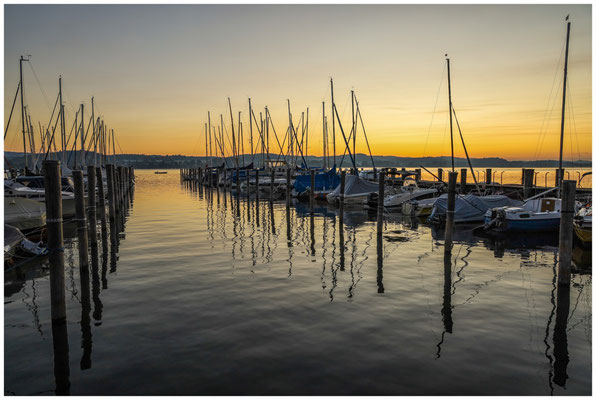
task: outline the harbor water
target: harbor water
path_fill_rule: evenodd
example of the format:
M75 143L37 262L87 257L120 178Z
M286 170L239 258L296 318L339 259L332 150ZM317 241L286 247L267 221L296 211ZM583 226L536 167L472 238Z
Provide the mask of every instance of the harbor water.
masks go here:
M592 284L590 251L575 248L570 291L557 291L557 239L547 236L494 238L475 236L471 226L457 226L451 258L444 259L443 232L407 218L387 217L382 237L377 236L376 212L346 209L342 219L336 207L317 202L312 216L308 203L295 203L287 210L285 201L270 203L181 182L178 171L157 175L151 170L137 170L133 200L122 231L106 240L91 255L89 283L80 276L75 229L65 229L67 329L51 329L48 261L40 259L5 273L4 338L4 394L29 395L220 395L333 395L591 395ZM85 287L90 288L90 300L85 302Z

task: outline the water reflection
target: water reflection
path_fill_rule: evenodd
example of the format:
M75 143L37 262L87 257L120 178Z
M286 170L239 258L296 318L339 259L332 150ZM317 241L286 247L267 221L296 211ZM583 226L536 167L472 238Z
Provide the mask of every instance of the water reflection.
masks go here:
M54 367L55 389L56 395L70 395L70 379L69 356L69 350L67 326L66 321L52 322L52 333L54 356Z

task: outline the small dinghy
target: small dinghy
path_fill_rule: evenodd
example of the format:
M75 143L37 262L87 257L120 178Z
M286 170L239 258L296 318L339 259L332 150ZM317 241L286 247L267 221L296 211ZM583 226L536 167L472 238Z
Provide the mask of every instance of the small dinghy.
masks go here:
M378 183L368 181L354 175L346 175L345 179L344 200L344 204L347 204L363 206L367 201L370 194L378 193ZM341 185L338 185L332 192L327 195L327 201L331 204L335 204L339 202L340 198Z

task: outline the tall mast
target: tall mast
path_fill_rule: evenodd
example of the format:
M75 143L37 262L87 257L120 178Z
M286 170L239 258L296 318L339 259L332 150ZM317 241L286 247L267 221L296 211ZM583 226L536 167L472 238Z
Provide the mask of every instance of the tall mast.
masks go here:
M66 159L65 155L66 147L65 149L66 143L65 123L64 112L64 108L62 94L62 79L60 75L59 77L59 99L60 105L61 129L62 155L62 163L64 163Z
M354 173L356 175L358 174L357 170L356 161L356 126L354 108L354 92L355 91L351 90L352 110L352 127L353 147L353 153L355 170Z
M452 110L451 90L450 71L450 60L451 59L447 58L448 84L449 102L449 106L450 128L451 150L451 160L452 172L454 172L454 156L453 137Z
M238 152L237 152L234 127L233 117L230 98L228 97L229 108L231 121L232 137L232 150L233 156L235 159L236 167L238 167Z
M223 114L220 114L221 128L220 135L220 139L222 147L221 151L222 153L222 157L224 160L224 164L225 162L225 146L224 133L224 129ZM217 147L216 150L217 152ZM227 162L226 165L227 167Z
M23 76L22 65L24 58L22 55L19 61L20 69L20 96L21 102L22 126L23 146L24 152L25 172L28 168L27 155L26 143L25 124L25 112L24 99L23 80Z
M331 77L331 92L332 112L332 125L333 145L333 159L334 167L336 164L336 149L335 136L336 138L335 129L335 114L334 112L335 108L334 97L333 84L333 80Z
M309 111L309 107L307 107L306 118L306 137L305 156L305 160L308 156L308 133Z
M84 105L82 102L81 107L81 124L80 128L81 132L81 148L80 153L81 151L80 158L80 167L82 171L84 163L85 143L85 137L84 139L85 133L84 109Z
M325 170L327 169L326 158L326 133L325 112L325 103L323 100L322 105L322 120L323 128L322 126L323 138L323 169Z
M116 164L116 159L115 154L116 156L115 146L114 131L115 130L111 129L112 140L113 158L113 162L115 166Z
M242 128L241 115L241 111L239 111L238 114L238 153L243 152L241 153L242 157L242 164L244 167L245 162L244 161L244 157L243 136Z
M250 137L251 155L251 159L254 160L253 138L252 121L252 115L253 117L252 111L251 100L250 98L248 99L249 105L249 123Z
M206 160L207 166L210 166L212 164L210 163L211 159L207 164L207 156L211 154L210 147L208 148L207 144L208 138L209 136L209 144L211 141L211 128L210 115L210 111L208 111L208 130L206 134L205 140L206 148Z
M97 165L97 145L96 130L94 112L94 97L91 98L92 112L92 131L93 133L92 138L94 146L94 155L93 166L96 167Z
M565 52L564 77L563 83L562 106L561 129L560 145L559 164L559 182L556 183L559 188L559 192L562 185L563 176L562 171L563 143L564 145L564 123L565 115L566 93L567 74L568 64L569 36L570 38L570 23L568 20L569 14L566 19L567 23L566 49Z

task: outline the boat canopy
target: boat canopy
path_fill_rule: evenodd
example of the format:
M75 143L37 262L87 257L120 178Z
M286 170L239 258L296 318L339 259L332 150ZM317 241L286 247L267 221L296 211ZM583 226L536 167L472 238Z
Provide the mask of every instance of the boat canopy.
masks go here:
M344 195L346 196L371 193L378 192L378 183L365 180L357 176L353 175L346 175L345 180L345 186ZM340 193L341 185L338 185L334 191L331 194L339 198Z
M317 191L333 190L335 188L340 184L340 179L336 172L335 167L329 171L315 174L315 186L314 190ZM294 190L298 193L302 193L306 191L311 186L310 175L300 175L295 178L294 186Z
M476 195L469 194L464 196L458 195L456 198L455 205L454 222L463 222L482 221L487 210L497 207L510 206L519 206L523 202L511 199L503 195L476 196ZM446 216L448 194L443 194L436 201L430 218Z

